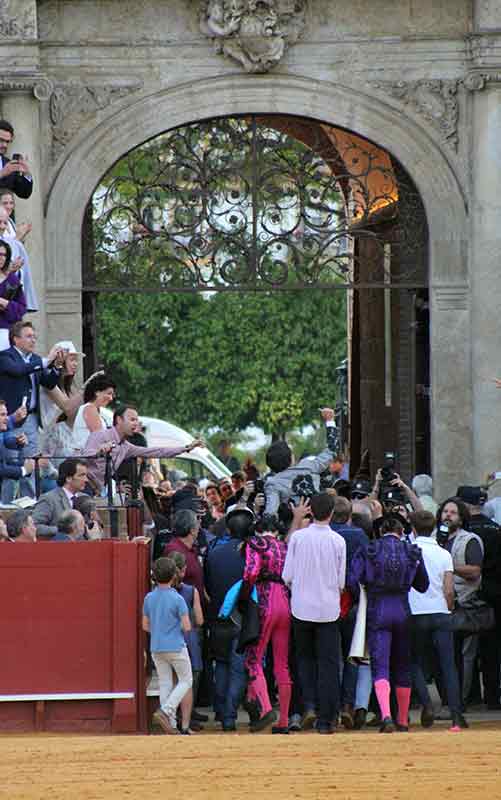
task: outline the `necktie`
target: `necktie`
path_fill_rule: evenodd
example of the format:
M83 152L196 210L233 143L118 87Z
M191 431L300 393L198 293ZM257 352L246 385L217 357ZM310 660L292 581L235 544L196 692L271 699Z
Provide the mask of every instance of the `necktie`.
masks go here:
M34 373L30 373L31 392L30 401L28 407L29 412L36 410L36 387ZM31 360L31 354L27 354L23 357L26 364L30 364Z

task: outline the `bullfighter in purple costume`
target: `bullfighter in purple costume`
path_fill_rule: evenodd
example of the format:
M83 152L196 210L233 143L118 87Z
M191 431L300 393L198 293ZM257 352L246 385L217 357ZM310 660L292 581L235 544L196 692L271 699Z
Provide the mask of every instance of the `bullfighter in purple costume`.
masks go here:
M359 549L353 558L348 582L351 589L355 591L359 583L366 587L368 600L367 615L367 629L368 645L375 691L381 711L382 723L380 731L386 733L394 730L390 709L390 673L395 685L398 708L397 731L408 731L408 716L411 688L410 612L408 594L411 587L422 593L428 589L429 581L420 549L402 539L404 527L397 515L389 515L381 527L382 538L372 542L366 551Z
M287 550L285 542L278 540L271 532L266 534L253 536L246 544L246 559L244 573L244 594L248 594L252 586L256 585L259 604L260 634L258 643L247 648L245 662L249 679L247 697L250 706L256 706L260 717L250 728L254 731L261 730L276 719L270 701L262 664L270 639L273 647L273 663L279 698L280 716L278 726L273 728L273 733L288 733L288 718L292 684L288 666L288 657L291 616L288 590L281 578Z

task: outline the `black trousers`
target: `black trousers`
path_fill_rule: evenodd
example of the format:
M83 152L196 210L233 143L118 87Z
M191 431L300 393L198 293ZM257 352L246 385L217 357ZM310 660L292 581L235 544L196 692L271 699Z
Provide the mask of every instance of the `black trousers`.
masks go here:
M338 719L340 697L339 674L339 634L337 622L323 622L304 621L293 617L293 626L296 645L296 650L298 673L303 701L305 710L316 709L319 727L327 727Z
M479 645L484 691L484 702L489 705L497 705L500 701L501 633L501 597L494 596L490 596L485 598L494 610L496 623L493 629L480 634L479 639Z

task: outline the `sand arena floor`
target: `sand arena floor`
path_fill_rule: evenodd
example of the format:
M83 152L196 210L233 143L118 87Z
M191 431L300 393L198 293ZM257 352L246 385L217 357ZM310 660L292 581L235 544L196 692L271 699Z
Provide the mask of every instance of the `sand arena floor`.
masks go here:
M501 800L501 723L481 724L459 734L450 734L443 724L425 732L418 727L409 734L382 735L366 731L320 736L314 732L283 736L242 732L226 734L204 732L192 737L144 736L84 736L34 735L0 736L0 799L5 800L156 800L172 798L187 800L248 800L300 798L304 800L333 797L343 800L366 798L374 800L426 800L449 798L456 800Z

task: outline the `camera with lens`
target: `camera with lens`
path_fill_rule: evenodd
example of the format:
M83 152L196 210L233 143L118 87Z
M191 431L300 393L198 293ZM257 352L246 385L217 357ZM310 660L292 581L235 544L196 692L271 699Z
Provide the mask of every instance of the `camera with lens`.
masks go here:
M263 494L264 492L264 488L265 480L261 478L257 478L254 482L254 489L256 494Z
M381 468L381 482L379 488L379 500L385 504L392 504L396 505L405 504L407 498L398 486L392 485L392 481L396 480L398 476L395 470L396 462L396 453L393 451L385 451L383 465Z
M443 546L447 542L449 535L450 531L449 527L446 523L442 523L437 527L436 534L436 539L439 545Z

